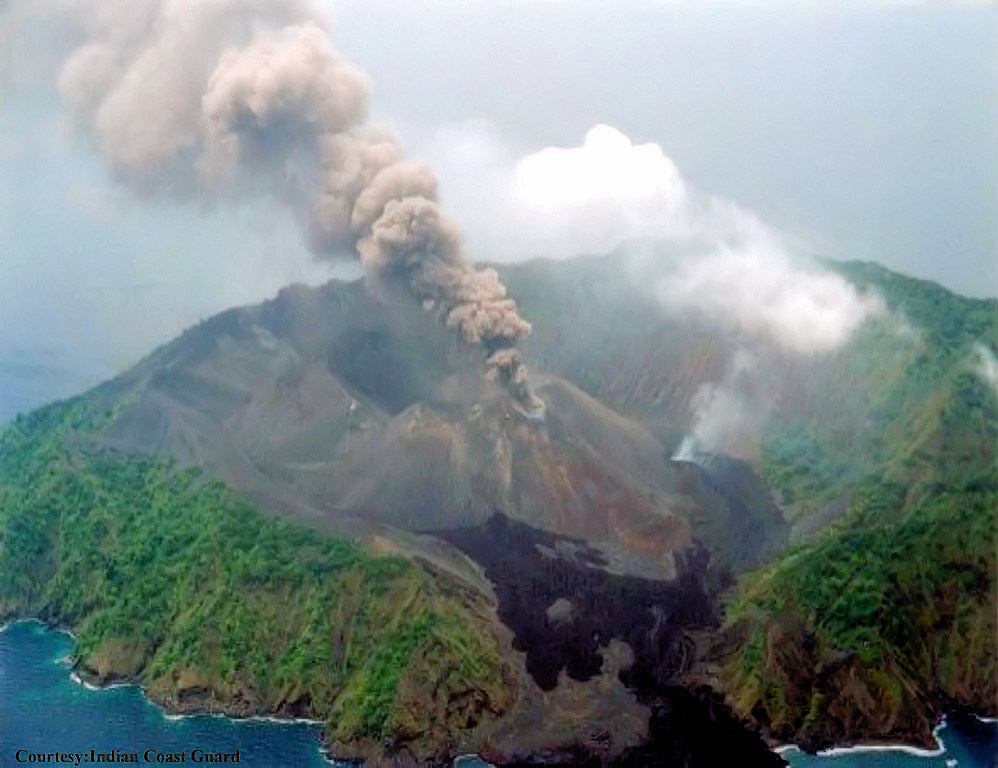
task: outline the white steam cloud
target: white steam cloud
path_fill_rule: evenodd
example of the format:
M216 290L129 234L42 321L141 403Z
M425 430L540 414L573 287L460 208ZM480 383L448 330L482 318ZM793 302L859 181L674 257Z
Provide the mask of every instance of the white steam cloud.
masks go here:
M672 272L659 281L657 293L664 307L672 313L693 313L724 322L746 335L772 340L788 351L801 354L832 352L844 346L863 321L886 314L885 304L878 295L860 292L841 276L814 268L795 260L772 239L761 237L741 244L717 244L716 248L701 256L680 259Z
M659 257L644 260L636 272L653 290L664 311L680 319L696 318L722 327L740 346L723 381L707 383L690 402L691 427L680 453L685 456L724 449L747 454L774 402L768 390L781 384L765 380L764 370L780 356L805 359L841 350L866 321L887 316L886 304L878 294L860 291L842 276L801 255L786 238L732 202L697 191L685 182L676 165L657 144L636 144L616 128L601 124L589 130L579 146L547 148L516 158L486 125L478 123L439 132L426 152L459 196L456 204L462 218L480 238L477 247L494 259L513 260L536 256L560 257L611 252L634 241L657 243L656 247L639 249L643 255L653 250Z
M635 237L675 238L688 235L687 190L675 164L655 144L635 145L619 130L600 124L587 133L581 146L572 148L548 148L527 156L517 162L512 172L512 195L521 210L520 217L530 219L529 236L547 256L552 250L557 254L567 247L575 250L569 254L606 252Z
M617 129L602 125L591 129L579 147L545 149L517 161L512 174L513 197L525 218L532 213L538 220L530 229L543 239L573 242L577 251L606 252L633 239L651 239L673 245L682 255L660 265L656 293L666 311L681 315L697 314L729 325L749 335L771 340L790 351L800 353L822 353L841 348L864 321L887 312L882 300L875 294L861 293L845 279L793 254L783 238L750 213L729 202L697 193L684 182L675 163L655 144L634 144Z
M704 383L695 394L690 403L693 418L688 432L673 455L673 459L679 461L698 461L705 454L714 453L721 448L734 455L747 456L753 452L755 438L765 422L770 409L765 387L761 386L762 377L761 364L756 355L741 347L733 356L727 373L720 383Z
M758 432L769 409L757 358L775 353L807 357L841 350L864 322L888 313L878 294L860 291L845 278L794 252L785 238L736 204L693 190L683 179L675 163L656 144L636 144L616 129L602 124L590 130L579 147L547 148L503 165L501 145L478 127L458 142L466 157L486 165L507 223L514 222L500 240L528 255L563 255L608 252L634 240L656 241L668 255L649 265L655 295L666 313L683 318L697 317L732 331L742 344L724 381L706 384L691 402L692 424L681 452L685 455L724 448L744 453L752 435Z
M685 316L694 313L776 343L791 352L822 353L841 348L865 320L886 314L885 305L877 294L860 292L846 279L797 254L784 237L737 204L696 191L685 182L676 165L657 144L635 144L619 130L602 124L591 129L578 147L549 147L516 159L487 126L477 123L438 132L426 153L458 194L454 202L469 229L479 235L475 246L500 261L536 256L568 257L584 253L606 253L636 240L657 241L674 255L655 264L657 294L666 311Z
M975 345L975 350L978 356L976 371L980 378L990 386L998 397L998 357L987 347L983 344L979 343Z

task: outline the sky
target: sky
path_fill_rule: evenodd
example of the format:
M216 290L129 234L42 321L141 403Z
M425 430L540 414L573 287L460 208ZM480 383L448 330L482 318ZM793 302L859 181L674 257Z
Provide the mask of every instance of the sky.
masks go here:
M608 250L629 237L660 236L671 227L677 199L721 201L783 233L802 251L847 259L870 259L976 297L998 295L998 6L988 4L767 2L443 0L342 0L332 4L334 44L371 77L373 119L395 130L408 157L431 162L439 177L442 207L462 225L473 258L505 260ZM262 300L289 282L359 274L353 262L318 263L309 255L286 211L264 202L234 205L140 199L112 181L96 152L74 130L54 86L61 40L50 26L23 26L7 18L1 30L3 99L0 114L0 414L68 393L119 370L184 328L231 305Z

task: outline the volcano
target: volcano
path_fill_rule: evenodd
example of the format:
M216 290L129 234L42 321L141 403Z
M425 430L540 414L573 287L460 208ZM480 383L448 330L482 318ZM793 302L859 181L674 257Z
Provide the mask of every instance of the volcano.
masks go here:
M640 424L617 413L564 379L539 372L530 384L544 407L528 409L499 383L483 374L480 351L464 347L415 302L385 301L362 283L333 282L315 289L292 285L266 304L227 311L187 331L108 385L107 395L122 406L102 437L107 446L127 452L169 455L182 464L200 465L254 499L263 510L290 516L326 531L362 536L447 530L481 525L496 513L554 534L580 538L600 550L611 568L665 579L676 576L675 555L691 545L699 529L722 530L731 499L689 478L689 469L671 462L663 445ZM770 502L737 509L749 521L755 516L755 539L736 542L760 553L777 546L785 535L779 511Z
M0 548L9 576L0 616L33 616L91 633L92 651L80 657L80 671L95 681L134 680L170 709L323 718L329 754L379 765L439 765L464 752L477 752L498 765L779 765L763 739L818 748L870 738L930 744L932 717L951 702L991 702L988 560L966 543L992 535L994 405L974 372L928 356L913 339L909 357L894 355L895 335L873 327L840 357L776 371L789 379L755 457L711 453L670 460L690 425L689 398L718 375L737 338L662 318L653 298L630 289L612 261L579 259L569 264L529 263L503 271L536 331L519 349L533 373L525 390L488 369L488 347L465 344L439 322L439 311L369 281L288 287L268 303L226 311L195 326L110 382L74 399L15 419L5 436L5 509L14 546ZM925 590L900 592L908 565L949 553L930 591L944 618L974 610L966 677L925 676L898 701L878 699L882 674L903 675L889 663L863 668L862 655L845 653L856 623L875 633L883 614L851 614L835 642L796 608L818 597L864 607L866 591L810 590L815 573L839 571L857 553L856 537L877 549L878 577L898 615L921 627ZM953 317L992 321L994 303L963 301L896 275L877 283L947 311L927 332L948 356ZM948 670L952 622L919 630L934 641L939 670ZM862 398L881 385L887 393L873 430ZM259 519L257 512L294 519L330 537ZM200 548L157 550L150 542L178 542L174 527ZM796 648L788 677L767 660L787 658L783 640ZM786 551L786 514L804 548ZM786 712L765 692L794 691ZM355 719L374 705L394 718ZM902 450L880 435L909 435ZM316 646L307 658L300 653L302 637ZM308 665L288 677L288 660ZM860 372L864 386L845 387Z
M419 304L361 282L332 282L320 287L291 286L263 304L229 310L192 328L92 394L107 419L96 439L101 448L119 453L169 457L180 466L199 467L251 501L263 513L287 517L333 536L349 538L375 552L399 554L417 563L442 590L474 609L484 631L500 639L512 697L504 718L481 724L473 743L498 764L646 765L650 755L676 748L683 754L753 754L754 764L769 765L775 757L715 694L682 681L709 677L694 635L718 626L717 597L735 573L762 561L786 543L787 527L771 498L747 466L712 468L672 461L666 446L641 423L618 413L566 379L540 369L531 374L528 397L483 365L482 349L464 345ZM450 734L428 736L429 754L447 754ZM356 758L358 746L351 743L333 755Z

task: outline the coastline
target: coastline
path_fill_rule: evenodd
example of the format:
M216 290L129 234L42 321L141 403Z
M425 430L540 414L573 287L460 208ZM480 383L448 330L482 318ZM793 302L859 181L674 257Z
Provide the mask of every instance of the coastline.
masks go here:
M281 717L275 714L263 715L242 715L211 711L174 712L170 710L168 704L150 696L146 689L137 681L123 680L105 684L96 684L88 680L75 669L79 661L69 654L53 661L57 664L71 667L69 678L71 682L82 687L91 692L99 692L127 688L137 689L145 702L153 706L166 721L176 721L188 718L207 717L226 719L240 722L247 721L265 722L277 725L309 725L323 728L325 723L315 719ZM77 636L69 629L61 626L55 626L35 617L9 619L0 625L0 634L18 624L37 624L50 631L66 635L75 641ZM334 766L340 766L345 761L337 761L330 757L325 747L321 732L317 750L325 762Z
M942 756L947 751L939 732L947 726L945 714L931 733L938 747L931 749L905 744L858 744L850 746L832 747L817 751L815 755L819 757L832 757L850 754L897 751L923 758ZM781 755L791 751L805 752L797 744L784 744L773 747L773 751Z
M54 662L69 669L69 680L91 692L99 692L122 688L134 688L138 690L144 701L153 706L166 721L177 721L189 718L210 717L242 722L263 722L282 726L303 725L317 727L318 752L325 763L338 768L363 764L372 759L376 765L383 765L384 755L361 754L361 749L356 755L350 754L335 756L331 753L325 721L310 718L282 716L278 713L260 714L246 714L216 710L192 708L175 709L171 702L150 694L142 684L134 679L123 678L104 683L95 682L83 668L80 660L70 652ZM8 616L0 628L0 633L17 624L37 624L50 631L66 635L75 642L77 637L67 626L57 626L36 617L21 618ZM449 762L469 760L480 756L467 753L453 756Z
M930 749L902 744L860 744L849 747L834 747L818 751L816 756L825 757L832 757L845 754L896 751L918 757L937 757L943 755L946 751L945 744L939 733L947 726L945 714L930 733L938 746L934 749Z
M940 757L948 753L941 732L949 726L947 715L943 715L939 722L933 729L931 733L937 745L936 749L928 749L906 744L858 744L850 746L833 747L821 750L814 754L819 757L834 757L855 754L883 752L899 752L922 758ZM789 752L805 752L797 744L784 744L772 747L772 750L781 756ZM970 712L965 713L983 724L998 724L998 717L985 716Z
M823 757L832 757L846 754L880 752L890 752L894 751L925 758L941 756L946 753L946 746L939 733L946 725L945 717L943 717L942 722L932 730L932 735L938 746L935 750L901 744L884 745L868 744L861 744L850 747L835 747L818 751L816 756Z
M151 696L139 682L132 680L120 680L104 684L96 684L77 671L79 660L68 654L53 661L62 666L70 667L69 680L91 692L106 691L121 688L136 688L146 702L154 706L164 719L170 721L201 717L221 718L236 721L248 721L263 722L279 725L310 725L324 729L325 723L311 718L283 717L277 714L257 714L245 715L207 710L178 711L172 710L169 704ZM948 727L947 716L943 715L931 734L937 746L932 749L900 743L890 744L859 744L826 748L814 753L819 757L833 757L854 754L896 751L922 758L939 757L947 753L946 746L941 736L941 731ZM76 637L73 631L63 626L54 626L40 619L32 618L9 618L0 625L0 635L18 624L39 624L47 630L64 634L75 641ZM320 734L318 750L324 761L333 766L352 763L350 758L337 760L330 756L323 738L324 734ZM795 751L804 752L796 743L771 746L771 751L780 755ZM968 715L985 724L998 723L998 717L985 716L967 711ZM457 766L466 761L481 757L472 754L456 755L452 765Z
M194 717L218 717L241 721L263 721L278 724L303 724L321 726L325 725L324 721L307 718L291 717L282 717L276 714L256 714L248 715L232 714L221 711L202 710L198 711L173 711L168 704L151 695L138 681L125 679L101 684L88 679L86 672L80 673L76 668L79 663L79 659L74 658L70 653L55 662L73 668L69 677L74 683L92 691L103 691L121 688L137 688L144 698L159 709L166 719L173 720ZM75 641L76 637L72 630L61 626L54 626L36 618L10 620L0 628L0 632L17 623L37 623L49 630L65 634Z

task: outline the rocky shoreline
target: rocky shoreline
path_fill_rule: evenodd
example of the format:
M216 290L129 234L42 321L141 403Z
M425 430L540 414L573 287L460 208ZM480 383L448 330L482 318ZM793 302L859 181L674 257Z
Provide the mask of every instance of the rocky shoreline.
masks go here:
M634 768L702 764L699 760L721 759L724 754L711 754L727 742L738 743L744 749L742 765L783 765L781 753L794 748L813 754L836 754L840 751L903 749L926 757L942 753L943 745L937 734L946 722L944 714L930 727L927 723L928 739L914 732L904 741L838 739L781 745L764 736L765 752L756 754L752 732L731 715L720 694L704 685L692 690L677 686L669 686L641 702L651 714L647 735L640 744L632 744L612 756L607 754L606 734L593 733L591 745L570 744L521 755L487 739L478 749L457 750L444 760L414 762L388 754L377 742L342 744L332 741L323 727L324 752L329 759L377 768L392 766L450 766L456 757L477 751L487 761L513 768L544 765L572 765L581 768ZM221 700L203 688L182 689L173 693L144 684L134 675L124 674L105 664L102 670L80 658L68 658L75 682L97 690L126 685L138 687L146 698L160 708L166 717L205 715L325 725L292 705L273 711L264 711L244 699ZM74 636L71 628L34 617L25 618L9 615L0 619L0 633L14 622L29 621L39 622L50 629ZM620 666L635 663L617 644L606 650L611 672L621 674ZM946 710L988 721L994 714L956 706ZM707 721L712 729L703 732L700 740L690 738Z

